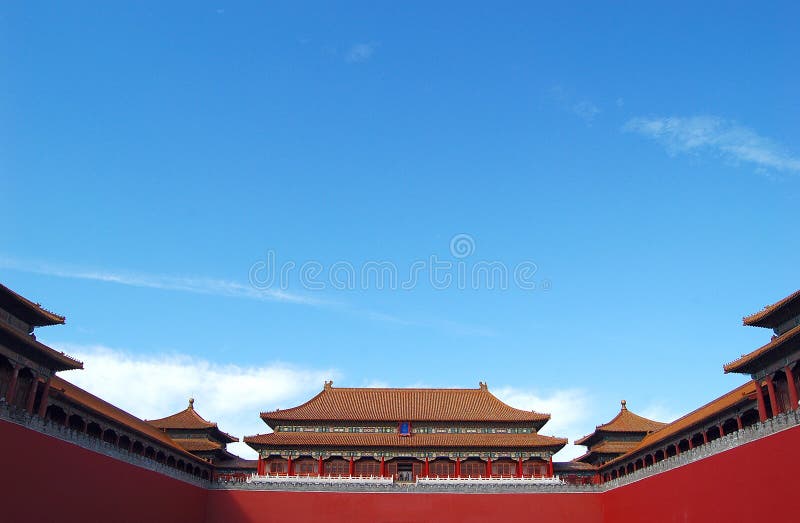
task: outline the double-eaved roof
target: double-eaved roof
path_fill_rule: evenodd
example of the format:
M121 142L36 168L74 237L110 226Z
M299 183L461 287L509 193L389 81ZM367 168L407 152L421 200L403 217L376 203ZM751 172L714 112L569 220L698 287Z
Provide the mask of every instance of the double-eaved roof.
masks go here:
M620 412L609 422L601 425L596 426L595 431L588 435L575 441L576 445L591 445L596 441L602 439L602 433L641 433L646 434L663 428L666 424L637 415L627 409L626 401L622 399Z
M790 295L754 314L743 318L744 325L770 328L775 330L776 335L765 345L723 366L725 373L741 373L754 375L775 361L781 361L800 350L800 290Z
M393 388L334 388L329 381L323 390L307 402L297 407L261 413L261 418L273 428L286 422L297 423L323 421L362 422L366 421L381 422L424 421L525 423L538 429L549 420L550 415L511 407L490 393L484 383L477 389Z
M409 437L394 433L314 432L274 432L244 438L245 443L258 446L263 445L276 448L300 446L342 448L346 447L375 448L403 447L446 448L460 447L469 448L488 447L497 448L551 447L559 450L567 443L567 439L540 435L535 433L495 434L453 433L416 433Z
M82 363L68 356L62 352L57 351L38 341L32 333L34 327L62 324L65 322L65 318L46 310L38 304L24 297L0 283L0 340L0 345L4 345L16 353L52 371L59 371L84 368ZM9 314L18 320L11 319L5 313Z
M187 408L172 415L163 418L152 420L147 420L147 423L163 431L198 431L207 433L215 440L221 443L227 443L238 442L239 439L224 432L219 429L217 423L211 422L201 417L194 409L194 399L190 399ZM177 436L173 436L173 439L183 439Z

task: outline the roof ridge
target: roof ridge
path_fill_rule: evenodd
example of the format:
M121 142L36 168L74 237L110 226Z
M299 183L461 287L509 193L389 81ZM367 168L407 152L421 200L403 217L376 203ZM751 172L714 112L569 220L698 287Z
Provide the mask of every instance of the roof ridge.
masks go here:
M292 419L294 415L299 420L351 420L396 421L406 418L410 421L461 420L484 420L518 422L545 422L551 418L549 414L513 407L494 395L482 381L477 389L453 388L342 387L335 389L330 381L326 381L323 390L302 404L285 409L278 409L260 412L262 420Z

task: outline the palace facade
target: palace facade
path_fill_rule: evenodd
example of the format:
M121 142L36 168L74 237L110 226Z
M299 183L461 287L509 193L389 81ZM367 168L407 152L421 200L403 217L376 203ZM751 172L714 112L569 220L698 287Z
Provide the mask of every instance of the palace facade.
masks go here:
M259 453L259 474L363 476L391 477L403 481L413 481L418 477L549 477L553 475L552 456L566 444L568 440L538 434L550 415L512 408L495 397L484 382L475 389L340 388L327 381L322 391L306 403L292 408L261 413L261 418L274 432L244 438L245 442Z

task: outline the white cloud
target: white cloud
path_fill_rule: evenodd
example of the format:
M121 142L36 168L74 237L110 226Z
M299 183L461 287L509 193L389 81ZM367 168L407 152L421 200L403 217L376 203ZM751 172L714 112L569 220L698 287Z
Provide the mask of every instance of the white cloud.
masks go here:
M628 121L624 126L624 130L637 133L661 143L670 154L702 152L712 152L730 161L752 163L760 169L800 172L800 158L792 155L778 144L748 128L731 121L712 116L695 116L691 117L673 117L635 118Z
M314 369L302 369L281 363L271 363L261 366L222 365L181 354L140 355L100 345L88 346L57 343L53 345L84 362L85 370L60 373L62 377L107 401L143 419L157 419L185 409L189 397L194 397L196 411L206 419L217 423L221 429L237 437L267 432L269 428L258 418L261 411L285 408L301 404L321 390L325 380L332 379L337 375L334 370ZM229 445L231 451L244 457L255 458L255 452L242 442Z
M570 460L585 453L585 447L572 445L572 441L584 435L586 425L594 426L590 421L590 401L585 391L578 389L567 389L555 390L544 393L537 390L533 390L510 387L501 387L497 389L491 389L492 393L503 401L516 408L551 414L551 419L542 429L542 434L569 438L569 443L557 455L556 459L560 461Z
M600 109L592 103L586 100L582 100L570 106L570 108L575 115L581 118L589 124L600 112Z
M350 47L346 53L345 60L350 63L355 63L364 62L370 59L374 54L377 47L376 43L371 42L369 43L357 43Z
M65 343L52 344L84 362L85 370L60 373L62 377L107 401L143 419L161 418L186 408L189 396L195 398L195 409L206 419L218 423L221 429L238 437L268 432L269 428L259 418L259 412L302 404L320 391L325 380L336 379L340 373L331 369L302 369L285 363L275 362L259 366L223 365L182 354L142 355L101 345L77 345ZM582 436L590 414L589 401L584 391L576 389L555 390L543 393L538 391L505 386L491 390L497 397L516 408L550 413L553 417L544 427L543 433L573 440ZM584 453L584 449L570 444L558 454L558 460L569 460ZM255 453L243 443L229 444L230 451L245 457L254 459ZM365 379L363 387L387 387L387 382ZM430 387L430 384L415 384L414 387Z

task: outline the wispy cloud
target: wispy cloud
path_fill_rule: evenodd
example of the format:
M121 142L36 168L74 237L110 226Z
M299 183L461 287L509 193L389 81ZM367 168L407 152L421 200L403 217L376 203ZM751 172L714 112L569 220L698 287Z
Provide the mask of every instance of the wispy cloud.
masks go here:
M10 269L49 276L74 279L89 280L137 287L188 292L199 294L206 294L224 297L245 298L266 301L277 301L310 305L322 305L328 302L308 296L270 289L258 289L250 285L228 280L189 276L179 276L119 271L97 270L27 261L22 261L0 256L0 268Z
M601 109L596 105L587 99L575 95L561 86L555 86L550 89L550 94L552 98L562 109L582 119L585 123L590 124L594 121L595 117L601 113Z
M639 414L649 419L666 423L674 421L685 414L678 411L667 401L655 401L650 404L645 406L643 410Z
M729 161L750 163L762 170L770 169L780 171L800 172L800 159L787 151L781 145L770 139L762 136L751 129L729 120L713 116L694 116L692 117L640 117L629 120L624 127L625 131L633 132L654 140L663 145L670 154L707 152L718 155Z
M258 418L261 411L290 407L302 403L322 389L325 380L337 378L338 372L332 369L309 369L278 362L257 366L223 365L182 354L166 354L142 355L101 345L80 345L53 343L60 350L64 350L84 362L85 370L60 374L66 379L111 403L143 419L154 419L166 416L186 408L189 396L195 398L195 407L198 413L207 419L218 423L221 429L238 437L268 432L268 427ZM255 453L243 443L235 443L228 448L243 457L255 458Z
M497 389L492 389L493 394L503 401L516 408L527 410L532 410L551 414L551 419L543 428L542 433L559 437L568 437L569 443L558 454L557 459L566 461L582 455L585 451L585 447L572 445L572 441L584 435L587 426L592 426L590 401L586 392L581 389L557 389L549 391L543 391L505 386Z
M409 319L375 310L363 309L341 301L328 300L282 290L264 289L234 281L194 276L180 276L113 270L90 269L58 264L51 264L28 260L24 261L0 255L0 269L7 269L53 277L95 281L135 287L202 294L222 297L294 304L316 307L384 323L407 327L430 328L461 336L495 336L494 331L480 325L462 323L441 319Z
M377 48L377 44L373 42L367 43L358 43L351 46L347 51L345 55L345 60L350 63L358 63L367 61L372 58Z

